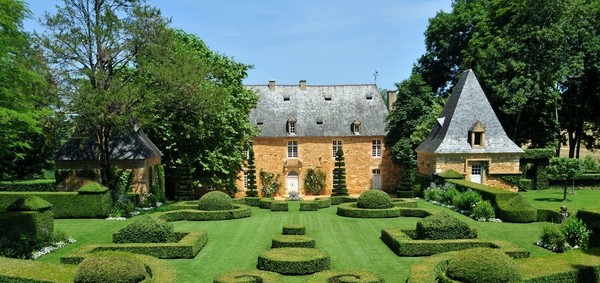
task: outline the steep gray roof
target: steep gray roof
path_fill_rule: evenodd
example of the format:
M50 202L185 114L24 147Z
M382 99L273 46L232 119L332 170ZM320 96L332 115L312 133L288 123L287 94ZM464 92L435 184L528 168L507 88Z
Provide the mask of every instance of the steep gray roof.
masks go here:
M258 105L252 112L250 116L250 122L258 127L261 131L261 137L282 137L295 136L288 134L286 126L289 118L296 119L296 136L355 136L351 129L351 124L357 120L360 121L360 136L378 136L385 135L385 118L388 113L387 108L383 100L379 95L377 86L373 84L367 85L306 85L304 90L298 85L276 85L272 91L268 85L251 85L245 87L256 92L259 97Z
M443 153L521 153L523 152L513 141L509 139L493 110L472 70L467 70L462 73L460 79L454 88L452 93L445 105L435 125L426 140L417 147L416 152ZM485 139L483 147L472 147L468 141L468 133L478 121L482 124L485 129Z
M154 157L161 157L164 155L140 128L136 131L132 131L129 135L120 135L114 138L110 143L111 151L109 160L142 160ZM81 138L71 138L62 146L55 157L55 161L88 161L97 160L95 152L96 147L91 141L87 141Z

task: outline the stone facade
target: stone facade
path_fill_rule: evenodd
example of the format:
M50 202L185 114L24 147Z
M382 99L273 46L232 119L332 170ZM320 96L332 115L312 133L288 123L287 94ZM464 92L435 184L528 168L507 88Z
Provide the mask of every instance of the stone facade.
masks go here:
M373 140L378 140L383 143L383 136L370 137L366 136L356 136L354 137L321 137L257 138L253 140L253 148L255 155L255 164L257 173L257 186L260 194L260 179L258 175L261 169L278 175L282 186L277 195L287 195L287 177L292 171L298 173L299 194L306 195L303 184L307 168L321 169L326 175L326 186L320 195L330 195L332 191L332 176L335 160L333 156L333 141L342 141L342 147L344 151L347 187L350 194L358 194L372 188L373 177L373 170L379 170L381 181L381 189L392 193L396 185L400 169L394 165L388 152L382 144L381 157L374 157L372 153ZM288 141L298 141L298 158L287 158L287 147ZM243 172L237 184L241 192L239 196L244 195Z

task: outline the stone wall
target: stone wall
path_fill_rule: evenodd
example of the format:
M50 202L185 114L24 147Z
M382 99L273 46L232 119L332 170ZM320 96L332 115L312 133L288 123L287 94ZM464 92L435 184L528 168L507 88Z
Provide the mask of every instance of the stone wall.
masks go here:
M252 143L255 156L255 163L257 174L257 186L260 194L260 182L259 173L261 169L280 175L280 180L282 187L278 194L286 195L286 177L292 170L299 174L299 190L302 195L306 194L303 187L305 174L308 168L320 169L326 173L326 188L321 192L322 196L331 194L332 188L332 172L334 168L335 160L333 154L332 141L341 139L343 146L345 161L347 187L350 194L356 194L371 189L372 169L379 169L381 173L381 179L382 189L393 193L400 171L392 162L388 152L382 144L382 157L372 157L372 140L383 140L383 136L372 137L356 136L348 137L309 137L267 138L255 138ZM287 158L287 141L298 141L298 158ZM238 188L243 191L243 176L240 173L240 181L238 181ZM244 192L238 196L244 196Z

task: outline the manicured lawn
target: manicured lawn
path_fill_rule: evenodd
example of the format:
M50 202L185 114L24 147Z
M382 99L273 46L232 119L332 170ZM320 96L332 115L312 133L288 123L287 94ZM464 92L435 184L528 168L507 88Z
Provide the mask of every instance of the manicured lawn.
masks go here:
M252 217L243 219L220 221L194 222L188 221L172 222L178 231L206 230L210 240L201 252L193 259L166 260L176 268L179 282L211 282L216 275L227 271L255 269L258 254L270 248L272 237L281 234L282 226L286 224L302 224L306 226L308 235L316 238L316 247L330 254L333 270L354 269L361 269L370 271L380 275L388 282L405 282L410 266L422 258L396 257L379 238L381 229L397 227L414 229L415 225L419 218L369 219L344 218L336 215L336 206L311 212L299 212L299 202L292 202L289 212L275 212L253 208ZM452 211L419 200L419 206L442 209L477 227L481 239L506 240L531 251L533 257L548 255L552 253L534 245L538 239L543 223L520 224L502 223L485 223L477 222ZM132 221L114 221L78 219L70 220L55 220L56 227L79 241L39 260L58 263L60 256L82 245L96 243L110 243L112 234ZM286 282L304 282L307 276L286 276Z
M563 189L557 189L535 190L520 193L526 198L536 207L550 209L558 211L562 205L566 205L569 211L574 212L577 210L584 208L600 208L600 190L595 190L585 189L575 190L574 194L571 193L571 188L569 188L567 194L567 200L563 203Z

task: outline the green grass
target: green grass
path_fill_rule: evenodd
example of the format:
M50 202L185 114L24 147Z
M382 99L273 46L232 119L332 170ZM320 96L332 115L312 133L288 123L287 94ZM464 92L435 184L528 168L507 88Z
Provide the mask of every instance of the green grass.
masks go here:
M571 193L571 188L568 189L567 194L567 200L563 203L563 188L559 189L534 190L520 193L533 204L534 207L549 209L559 211L562 205L566 205L569 211L573 213L577 210L585 208L589 209L596 208L600 208L600 190L575 190L575 194Z
M209 240L207 244L194 259L165 260L176 268L178 282L211 282L216 275L231 271L256 269L258 256L261 252L270 249L272 238L282 233L282 226L289 224L300 224L306 226L306 234L315 238L317 248L329 254L333 270L367 270L381 276L388 282L405 282L410 266L423 258L398 257L379 239L382 228L395 228L414 229L419 218L364 219L340 217L336 215L337 206L313 211L299 211L299 202L291 202L289 212L272 212L266 209L252 208L252 217L232 220L195 222L189 221L172 222L176 231L192 231L203 230L207 231ZM477 228L480 240L505 240L530 251L533 257L547 256L553 253L533 245L539 238L543 223L516 224L512 223L491 223L477 222L457 213L419 200L419 207L441 209ZM58 263L61 256L84 245L93 244L110 243L112 234L128 224L133 220L121 221L78 219L63 219L54 221L56 228L75 238L77 242L40 259L44 262ZM307 276L285 276L286 283L305 282Z

